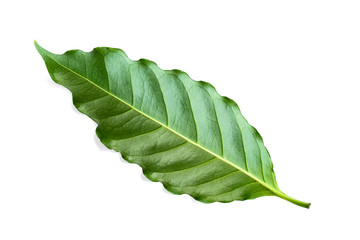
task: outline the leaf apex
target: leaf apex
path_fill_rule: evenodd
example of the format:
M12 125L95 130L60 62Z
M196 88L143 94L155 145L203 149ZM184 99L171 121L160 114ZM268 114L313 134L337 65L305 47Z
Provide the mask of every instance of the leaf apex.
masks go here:
M38 49L40 47L41 48L37 41L35 40L34 39L34 44L36 49Z
M35 47L40 54L43 55L41 54L45 49L40 46L36 40L34 40L34 43Z

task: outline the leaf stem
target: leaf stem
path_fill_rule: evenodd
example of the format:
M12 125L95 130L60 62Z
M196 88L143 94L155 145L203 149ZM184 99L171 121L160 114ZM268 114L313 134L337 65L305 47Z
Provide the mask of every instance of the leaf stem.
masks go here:
M311 204L311 203L304 202L293 198L281 192L277 191L275 194L279 197L296 205L309 209Z

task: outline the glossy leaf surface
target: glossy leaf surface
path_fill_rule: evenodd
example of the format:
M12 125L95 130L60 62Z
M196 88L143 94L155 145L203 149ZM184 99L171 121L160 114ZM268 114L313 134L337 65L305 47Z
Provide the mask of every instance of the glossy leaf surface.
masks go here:
M52 79L72 91L74 104L78 110L93 119L98 125L96 132L102 143L110 149L120 152L125 160L141 166L146 177L153 181L161 182L168 191L177 194L189 194L197 200L205 203L252 199L262 196L277 196L300 206L308 208L310 204L293 199L281 192L277 185L270 156L258 132L244 118L235 102L218 94L212 85L205 82L192 80L186 73L178 70L162 70L154 63L145 59L131 61L122 50L104 47L96 48L91 52L73 50L61 55L51 53L34 43L43 58Z

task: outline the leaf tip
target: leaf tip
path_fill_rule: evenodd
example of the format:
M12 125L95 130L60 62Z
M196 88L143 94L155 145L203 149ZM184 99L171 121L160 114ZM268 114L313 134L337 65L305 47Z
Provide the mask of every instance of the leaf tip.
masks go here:
M34 41L34 44L36 49L40 52L40 51L42 48L35 39Z
M35 48L39 49L37 48L40 47L36 40L34 40L34 41Z
M34 39L34 44L36 49L43 59L45 60L45 56L49 54L49 52L39 45L37 41L35 40Z

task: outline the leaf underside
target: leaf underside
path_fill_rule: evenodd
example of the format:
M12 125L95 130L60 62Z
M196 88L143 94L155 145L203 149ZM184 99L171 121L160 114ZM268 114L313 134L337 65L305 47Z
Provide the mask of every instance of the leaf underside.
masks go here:
M281 192L277 185L272 163L268 152L259 133L243 117L236 103L230 99L219 95L211 84L205 82L192 80L186 73L178 70L162 70L154 62L144 59L132 62L121 49L99 47L90 52L71 50L62 55L53 54L42 48L35 41L35 46L43 58L52 79L72 92L74 105L81 112L93 119L98 125L96 132L102 143L107 147L121 153L122 157L129 162L138 164L142 167L144 175L152 181L161 182L167 190L175 194L188 194L197 200L205 203L252 199L263 196L277 196L300 206L308 208L310 204L293 199Z

